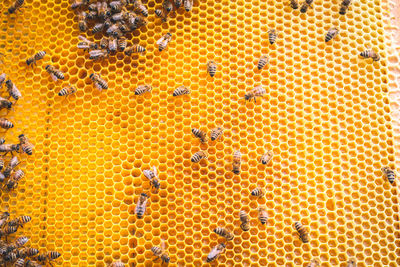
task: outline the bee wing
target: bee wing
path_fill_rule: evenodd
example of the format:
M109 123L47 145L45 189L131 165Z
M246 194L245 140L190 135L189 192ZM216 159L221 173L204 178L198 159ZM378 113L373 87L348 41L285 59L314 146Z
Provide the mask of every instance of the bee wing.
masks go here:
M152 171L145 169L147 170L143 170L143 174L147 179L151 180L151 173L150 172Z
M57 76L52 73L50 75L53 81L57 81L58 80Z
M78 43L77 48L80 49L85 49L85 50L90 48L88 44L83 42L79 42L81 43Z
M164 36L160 38L156 43L158 45L162 44L164 41Z
M157 177L158 179L158 175L157 171L156 166L153 166L153 172L156 178Z
M80 36L77 37L82 41L87 42L85 43L89 43L92 41L90 41L86 38L80 35Z
M94 83L96 88L100 91L104 90L103 89L101 85L99 84L101 83L96 82Z
M161 239L161 247L162 251L165 251L166 246L165 243L164 239Z
M102 51L100 50L92 50L88 52L90 53L89 54L91 57L96 56L101 56L102 55Z

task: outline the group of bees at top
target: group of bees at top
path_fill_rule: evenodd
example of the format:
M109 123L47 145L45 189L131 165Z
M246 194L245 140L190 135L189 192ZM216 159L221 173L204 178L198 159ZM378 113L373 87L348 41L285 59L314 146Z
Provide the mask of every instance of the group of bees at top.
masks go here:
M14 233L16 233L20 226L22 229L25 224L31 221L31 216L21 216L14 219L10 220L10 214L8 211L0 213L0 264L5 265L9 263L16 267L41 267L43 264L50 263L61 256L60 252L55 251L51 251L39 254L39 250L34 248L25 246L29 240L29 238L25 236L16 237L13 242L8 242L8 236ZM1 240L4 236L5 240Z
M94 34L104 32L106 36L103 36L98 44L87 39L87 38L80 36L81 41L78 45L79 48L89 51L89 58L93 60L98 60L106 58L112 53L119 51L123 52L127 56L138 53L143 53L147 50L142 46L135 44L128 46L126 35L147 25L147 18L149 14L145 5L139 0L119 0L107 2L103 0L90 3L90 0L77 0L71 4L71 8L77 11L78 24L81 31L87 31L92 26L91 33ZM183 5L186 11L191 11L193 4L193 0L177 0L173 3L168 0L163 0L163 9L156 9L154 13L166 22L168 16L175 6L176 10ZM168 33L158 40L159 51L164 50L171 39L172 35Z

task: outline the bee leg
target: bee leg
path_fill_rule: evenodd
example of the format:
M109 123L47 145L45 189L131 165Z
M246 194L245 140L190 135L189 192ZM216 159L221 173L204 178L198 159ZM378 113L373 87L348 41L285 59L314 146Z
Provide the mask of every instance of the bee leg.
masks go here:
M157 256L155 257L157 258L153 259L153 262L155 262L161 257Z

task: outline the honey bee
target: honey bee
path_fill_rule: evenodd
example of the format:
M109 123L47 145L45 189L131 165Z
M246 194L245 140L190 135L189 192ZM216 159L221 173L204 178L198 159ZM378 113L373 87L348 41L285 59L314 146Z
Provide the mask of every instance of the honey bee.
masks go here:
M24 258L18 258L14 264L15 267L25 267L26 265L25 266L25 262Z
M164 9L168 12L170 12L173 8L173 4L168 0L163 0L163 1L162 5Z
M368 49L360 53L360 56L367 59L372 57L373 61L379 61L380 59L380 57L372 48L368 47Z
M271 45L272 45L276 42L277 36L276 30L274 29L270 29L268 32L268 38Z
M0 153L5 153L5 154L9 153L18 152L20 151L20 145L18 144L4 144L0 145Z
M233 233L232 233L226 229L221 227L218 227L213 230L214 232L215 233L221 236L222 237L223 237L228 241L229 241L233 240L234 236Z
M32 155L34 146L33 145L29 140L24 134L20 134L18 137L19 139L22 152L26 153L28 155Z
M339 31L336 27L333 27L329 29L327 33L325 38L325 42L328 42L334 38L338 35Z
M263 69L269 62L269 58L268 57L264 55L264 56L261 57L258 62L257 66L259 70Z
M12 122L5 118L0 118L0 127L4 129L9 129L14 127L14 124Z
M140 16L137 16L134 21L134 23L129 25L130 29L133 30L140 28L147 25L147 23L148 23L146 19Z
M182 0L175 0L174 3L175 3L175 7L178 9L182 4Z
M159 39L156 43L159 47L159 51L161 52L162 51L166 48L170 41L171 41L172 37L171 33L168 33L166 34Z
M116 52L118 47L118 42L116 38L112 37L109 38L108 50L111 52Z
M16 100L20 100L18 99L22 97L22 95L20 91L11 80L8 80L5 82L7 90L10 96Z
M4 188L10 190L15 189L18 185L19 182L23 177L25 175L23 171L22 170L18 170L12 174L10 178L4 186ZM17 228L16 226L15 228Z
M3 258L5 262L11 262L16 260L17 258L17 257L16 253L12 252L8 253L3 257L5 258Z
M102 50L93 50L89 51L89 58L92 60L101 60L109 56L108 50L104 49L100 49Z
M350 259L347 263L347 267L357 267L357 265L355 259Z
M80 31L87 31L88 27L87 22L87 13L84 11L80 11L82 12L79 12L77 16L78 22L78 24Z
M103 22L99 22L101 23L97 23L93 26L92 30L92 34L95 34L99 32L103 31L104 27L105 29L105 23Z
M89 77L93 82L95 85L100 91L108 89L108 84L105 80L101 78L100 74L91 73Z
M384 175L388 180L392 185L395 181L397 174L396 176L396 172L389 167L385 166L386 167L382 167L381 170Z
M206 261L207 262L211 262L215 260L225 251L226 245L223 243L219 243L221 244L216 245L211 251L208 255Z
M111 20L112 22L116 22L124 20L125 17L127 17L127 11L122 11L124 12L116 13L113 15L112 14Z
M105 19L111 15L111 11L106 1L101 1L103 2L98 1L97 3L97 7L98 17L102 19Z
M23 215L25 216L21 216L9 221L8 224L10 226L16 226L17 228L19 227L23 228L23 225L31 221L31 217L29 216Z
M297 0L290 0L290 6L294 9L298 9L299 5Z
M243 210L242 209L239 213L239 217L241 222L240 228L244 231L249 231L250 229L250 219L246 212Z
M266 91L261 85L254 88L250 91L246 93L244 97L246 101L249 101L254 100L255 104L256 102L256 98L259 97L263 97L263 96L266 92Z
M179 86L178 88L174 90L173 94L174 98L176 96L186 95L190 94L190 90L187 87L183 86Z
M84 5L88 4L90 0L76 0L71 4L71 8L74 9L76 9L83 6Z
M305 1L301 7L300 10L301 13L306 13L309 7L311 7L311 6L313 2L313 0L305 0Z
M7 74L3 73L1 74L0 75L0 88L1 88L6 80L6 75Z
M155 260L161 259L162 261L162 263L167 263L167 265L170 261L170 258L165 248L165 243L163 239L161 242L161 247L155 246L152 247L151 250L154 256L156 257Z
M188 12L192 10L193 4L193 0L183 0L183 4L186 11Z
M127 39L124 37L122 37L118 39L117 42L117 46L119 51L124 51L126 49L127 45Z
M295 222L294 226L296 230L298 233L300 239L303 243L307 243L309 242L309 238L308 233L304 226L299 222Z
M148 11L146 7L145 7L141 1L142 0L136 0L134 3L134 7L137 12L141 13L144 17L148 17Z
M135 211L136 214L138 219L144 218L143 217L143 216L146 210L146 207L148 199L149 198L147 194L143 193L141 193L140 198L139 196L138 202L136 206Z
M254 196L260 197L260 198L264 196L265 195L265 191L261 188L258 187L256 188L255 189L251 191L251 195Z
M120 24L116 23L117 24L113 24L106 30L106 34L112 36L117 37L122 36L122 33L120 29Z
M211 140L214 141L221 138L223 134L224 130L224 129L220 127L217 127L211 130L211 132L210 137L211 135Z
M344 15L345 15L350 5L352 0L343 0L341 3L339 11L339 14Z
M0 97L0 110L4 108L11 109L13 104L12 102L7 99Z
M158 179L158 177L157 170L155 166L153 166L153 170L151 170L147 169L143 171L144 176L150 180L150 184L158 193L158 191L160 187L160 183Z
M232 172L237 175L240 174L241 158L241 154L239 150L238 150L234 152L233 157L232 168Z
M40 252L37 249L33 248L24 248L17 250L17 252L16 253L18 258L26 259L24 258L28 257L32 257L38 254Z
M207 133L201 130L196 128L192 128L192 130L191 130L194 136L200 139L201 142L204 143L208 141Z
M108 267L125 267L125 265L120 261L116 261L112 262L109 266L108 264Z
M265 207L264 206L260 206L259 208L258 206L258 217L260 221L263 225L267 223L268 217L267 211Z
M37 260L40 262L45 262L49 261L50 262L60 257L62 255L59 252L55 251L51 251L49 252L37 255Z
M96 19L97 17L97 11L94 11L89 9L89 12L87 12L87 17L85 18L90 19ZM90 5L89 6L90 8Z
M270 150L268 150L262 155L260 160L262 164L266 165L270 163L269 162L272 160L273 154L274 153Z
M149 92L149 94L152 90L152 86L148 85L142 85L138 86L135 90L135 95L141 95L147 92Z
M4 144L6 140L4 138L0 138L0 145Z
M9 212L5 211L7 212L1 212L0 215L0 228L4 226L7 222L10 216Z
M26 244L29 240L27 237L23 236L16 238L14 242L7 247L8 251L12 251L16 249L20 248Z
M145 48L139 45L134 45L127 47L124 52L126 56L130 56L135 53L143 53L147 50Z
M197 163L202 159L207 159L208 156L206 152L202 151L199 151L195 153L191 158L191 162Z
M119 0L117 1L113 1L109 3L109 5L112 11L116 13L121 12L126 5L128 5L129 1L130 0Z
M104 35L101 39L99 44L101 49L107 49L108 47L109 41L107 37L105 36Z
M15 0L11 6L12 7L8 8L8 13L11 14L15 13L15 11L16 11L24 4L24 0Z
M40 51L38 52L34 55L26 60L26 63L28 66L32 64L32 67L34 64L35 66L37 61L43 59L45 57L46 53L45 51Z
M314 259L312 260L311 261L307 266L308 267L319 267L320 265L320 264L319 260Z
M216 73L217 69L217 65L213 60L209 60L211 61L208 61L207 66L207 71L211 77L215 77L214 76Z
M7 226L1 229L0 230L0 237L4 237L3 236L5 237L16 232L18 230L16 229L18 228L14 227Z
M79 42L77 46L79 49L88 50L95 50L99 47L98 46L95 42L93 42L82 36L78 36L78 38L82 41L80 42Z
M161 18L163 22L167 22L168 20L168 13L163 9L156 9L155 12L156 15Z
M17 157L15 156L13 157L12 157L9 163L3 172L4 177L6 178L10 177L10 176L12 172L20 163Z
M61 72L58 68L57 70L54 66L50 65L47 65L45 68L46 70L50 75L53 80L53 81L57 81L58 79L63 80L65 78L63 72Z
M66 96L71 95L77 92L77 90L74 86L70 85L68 86L67 86L63 88L59 91L58 96Z

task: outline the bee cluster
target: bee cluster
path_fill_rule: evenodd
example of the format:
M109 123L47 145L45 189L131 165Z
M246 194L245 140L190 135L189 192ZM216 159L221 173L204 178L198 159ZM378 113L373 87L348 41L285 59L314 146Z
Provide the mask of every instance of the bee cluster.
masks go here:
M184 9L188 12L192 11L193 4L193 0L174 0L173 3L169 0L163 0L162 7L160 8L155 9L155 14L162 19L163 23L168 21L169 16L175 7L176 12L183 4Z
M41 264L51 263L56 259L62 255L58 252L54 251L45 252L40 254L38 249L27 246L26 245L30 239L25 236L16 237L13 242L8 241L9 236L17 232L18 229L23 227L26 223L31 221L31 216L21 216L14 219L10 219L10 212L2 212L0 215L0 264L4 265L11 264L16 267L38 267L42 266Z
M90 30L91 34L104 33L105 35L98 44L81 36L81 41L78 45L78 48L90 51L89 52L90 59L95 60L105 59L110 54L119 51L123 52L127 56L137 53L141 53L145 52L145 48L139 45L134 45L128 46L126 35L147 25L148 10L144 4L139 0L95 1L89 4L89 0L76 0L71 6L72 9L76 10L79 28L83 32Z
M11 190L15 189L18 185L19 181L24 177L24 173L21 169L16 170L16 168L20 163L16 156L12 156L7 163L4 156L9 153L13 154L14 152L17 153L31 155L33 154L33 144L29 140L27 136L23 134L18 135L19 143L13 144L6 144L6 140L4 138L0 138L0 153L4 153L4 155L0 157L0 183L4 183L3 190ZM22 96L21 92L11 80L6 80L7 75L3 73L0 76L0 89L5 83L9 97L8 99L1 97L0 98L0 109L6 108L9 109L15 104L9 100L9 98L13 98L15 101L19 100ZM14 127L14 124L6 118L0 118L0 127L4 129L9 129Z

